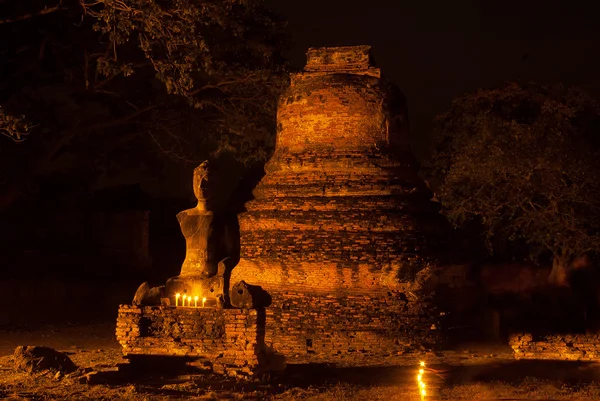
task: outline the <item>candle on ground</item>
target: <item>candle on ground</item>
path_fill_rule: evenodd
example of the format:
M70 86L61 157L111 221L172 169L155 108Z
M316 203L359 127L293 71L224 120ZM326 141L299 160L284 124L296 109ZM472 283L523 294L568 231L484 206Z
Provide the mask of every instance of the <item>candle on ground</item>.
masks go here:
M187 295L184 294L182 298L183 299L182 303L182 307L183 305L185 308L185 304L187 296Z
M204 298L206 297L202 298L202 308L206 307L205 306L206 298Z
M197 307L197 305L199 297L197 296L195 296L194 298L195 304L196 309Z
M426 391L425 389L426 385L422 379L425 371L424 369L425 367L425 362L421 360L420 364L420 368L418 372L417 379L419 390L420 397L421 401L425 401Z
M178 306L179 296L180 298L180 293L176 293L175 298L176 300L175 305L176 307Z

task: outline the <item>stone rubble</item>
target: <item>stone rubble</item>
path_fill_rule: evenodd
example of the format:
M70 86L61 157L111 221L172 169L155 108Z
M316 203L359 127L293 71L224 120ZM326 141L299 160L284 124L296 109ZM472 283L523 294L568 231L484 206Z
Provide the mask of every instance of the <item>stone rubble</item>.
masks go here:
M532 334L526 333L518 333L510 336L509 343L514 352L515 359L532 359L555 360L600 361L600 334L563 334L545 335L535 338Z

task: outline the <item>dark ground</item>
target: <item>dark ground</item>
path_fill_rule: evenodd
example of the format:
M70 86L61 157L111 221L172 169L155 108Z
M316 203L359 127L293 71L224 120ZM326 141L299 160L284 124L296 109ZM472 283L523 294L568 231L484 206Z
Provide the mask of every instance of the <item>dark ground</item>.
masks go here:
M435 372L427 370L425 378L428 388L427 400L448 399L558 400L563 399L600 400L600 366L596 364L569 362L515 361L508 346L500 344L474 344L458 346L456 350L439 353L413 353L376 358L364 358L360 361L364 366L359 368L347 366L357 361L348 359L326 364L288 365L284 373L256 382L238 381L218 376L166 370L129 372L127 368L117 371L117 364L124 363L119 345L114 338L114 322L104 322L95 324L50 326L29 330L0 330L0 398L16 400L83 399L126 400L163 400L172 399L217 400L226 399L243 400L419 400L416 383L417 362L424 359ZM45 345L68 353L72 360L85 371L72 376L60 377L40 374L32 376L13 371L11 355L17 345Z

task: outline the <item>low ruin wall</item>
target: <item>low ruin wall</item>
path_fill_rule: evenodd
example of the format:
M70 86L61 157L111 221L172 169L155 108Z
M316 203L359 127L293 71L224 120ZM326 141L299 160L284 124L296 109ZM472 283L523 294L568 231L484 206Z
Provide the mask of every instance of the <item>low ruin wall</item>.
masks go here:
M439 326L439 317L431 314L431 306L425 302L402 300L391 297L360 295L338 297L331 295L308 296L303 293L272 293L274 303L265 310L166 307L121 305L119 309L116 334L125 356L157 355L191 357L199 365L209 366L216 373L252 375L273 369L271 357L276 354L283 356L288 363L331 362L360 354L366 357L399 354L422 347L433 348L443 343Z
M557 360L600 361L600 335L576 334L563 334L547 335L536 337L531 334L515 334L510 337L509 342L516 359L534 359Z
M126 357L134 357L142 355L190 357L193 366L206 366L216 373L234 375L254 375L266 369L266 349L264 341L265 329L265 309L254 310L240 309L191 308L161 306L143 306L121 305L118 313L116 335Z
M347 295L343 297L332 295L296 293L292 292L272 292L273 303L267 310L265 342L269 347L285 356L288 362L305 362L328 361L353 355L357 353L365 355L384 355L401 353L421 346L432 347L442 344L441 333L439 329L439 316L433 316L431 306L424 302L402 300L392 296Z

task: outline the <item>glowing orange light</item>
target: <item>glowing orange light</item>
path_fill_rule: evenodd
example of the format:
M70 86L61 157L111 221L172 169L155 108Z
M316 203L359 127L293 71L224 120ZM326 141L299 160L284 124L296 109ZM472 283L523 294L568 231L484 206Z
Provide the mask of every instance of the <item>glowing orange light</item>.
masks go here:
M197 307L197 305L199 297L197 296L195 296L194 298L195 304L196 309Z
M176 293L175 299L176 297L176 302L175 306L177 307L178 306L179 296L180 298L180 293Z
M205 303L207 299L205 297L203 298L202 299L202 308L206 307L205 306Z
M426 386L425 382L421 379L423 379L425 363L424 361L420 361L420 368L418 371L417 379L420 397L421 401L425 401L426 392L425 388Z

